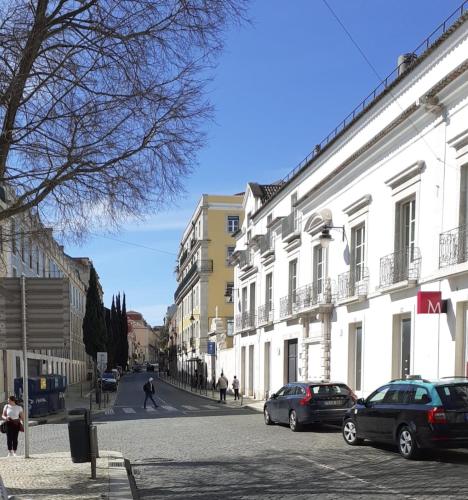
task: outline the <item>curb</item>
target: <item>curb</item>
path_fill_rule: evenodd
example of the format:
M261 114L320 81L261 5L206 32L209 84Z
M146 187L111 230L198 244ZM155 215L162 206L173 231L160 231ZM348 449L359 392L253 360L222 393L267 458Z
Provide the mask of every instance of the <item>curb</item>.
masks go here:
M159 380L177 389L181 390L185 392L205 399L216 403L216 400L208 396L194 392L178 386L160 377ZM226 405L231 408L248 409L253 410L260 413L263 413L263 401L260 409L254 405L249 403L237 406L238 405Z
M109 479L108 500L134 500L138 498L136 491L136 487L129 461L123 458L122 454L118 452L109 452L108 461L108 471Z

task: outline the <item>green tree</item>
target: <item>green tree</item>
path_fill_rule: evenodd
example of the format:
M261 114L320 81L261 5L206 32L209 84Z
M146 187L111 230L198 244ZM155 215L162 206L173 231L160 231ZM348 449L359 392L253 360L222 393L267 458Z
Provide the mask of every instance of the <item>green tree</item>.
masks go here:
M86 309L83 321L83 340L87 354L96 360L98 352L106 351L106 328L103 305L99 295L97 283L97 275L93 266L91 266L89 283L87 292L86 303Z
M125 368L128 363L129 348L128 347L128 323L126 311L126 298L124 292L123 297L123 301L121 315L121 328L122 350L122 366Z

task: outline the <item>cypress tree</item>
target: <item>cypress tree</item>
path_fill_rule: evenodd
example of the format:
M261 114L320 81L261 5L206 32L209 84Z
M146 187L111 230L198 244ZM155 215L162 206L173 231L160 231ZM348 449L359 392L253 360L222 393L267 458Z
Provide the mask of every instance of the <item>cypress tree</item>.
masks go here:
M83 341L85 345L86 353L92 357L96 362L97 352L101 352L106 351L106 328L103 305L100 298L97 283L97 275L93 266L91 266L90 275L86 299L86 306L85 315L83 321Z
M121 366L125 367L127 365L128 361L129 350L128 345L128 323L126 311L126 298L124 292L123 299L121 319L121 325L122 344L123 342L122 351L124 365Z

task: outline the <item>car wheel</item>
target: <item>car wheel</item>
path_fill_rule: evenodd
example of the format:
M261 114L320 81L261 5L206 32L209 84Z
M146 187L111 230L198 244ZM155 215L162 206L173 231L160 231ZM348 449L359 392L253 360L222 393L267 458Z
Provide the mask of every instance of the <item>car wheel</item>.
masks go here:
M266 425L272 425L273 423L272 421L268 410L266 406L264 409L264 421Z
M343 423L342 431L343 437L346 443L352 446L354 446L362 444L363 440L357 437L357 431L356 426L353 420L349 419Z
M400 453L404 458L409 459L414 459L418 457L420 451L415 439L414 435L410 429L406 426L404 426L399 430L398 437L398 448Z
M295 410L291 410L289 417L289 424L290 428L293 432L297 432L301 430L302 428L301 424L298 422L297 417Z

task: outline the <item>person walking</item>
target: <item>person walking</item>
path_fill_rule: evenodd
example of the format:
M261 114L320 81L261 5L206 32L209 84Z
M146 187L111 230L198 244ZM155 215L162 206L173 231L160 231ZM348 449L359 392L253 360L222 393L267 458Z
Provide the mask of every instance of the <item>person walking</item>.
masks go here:
M145 410L146 408L146 404L148 399L152 399L151 400L155 408L159 407L158 406L154 400L153 395L155 394L155 390L153 382L153 378L150 377L146 383L144 384L143 389L145 393L144 408Z
M24 430L23 425L23 410L21 406L17 404L17 400L14 396L10 396L3 410L2 417L6 425L7 442L8 452L8 457L16 456L16 454L18 443L18 435L20 431Z
M219 389L220 395L219 403L224 402L226 405L226 394L228 386L229 383L227 378L225 377L223 372L221 372L221 375L218 380L217 384Z
M240 385L239 381L235 375L232 384L232 385L234 392L234 400L238 400L240 399L239 394L239 389Z

